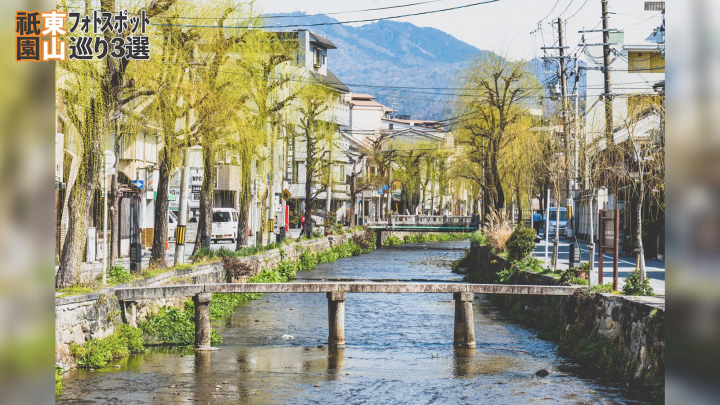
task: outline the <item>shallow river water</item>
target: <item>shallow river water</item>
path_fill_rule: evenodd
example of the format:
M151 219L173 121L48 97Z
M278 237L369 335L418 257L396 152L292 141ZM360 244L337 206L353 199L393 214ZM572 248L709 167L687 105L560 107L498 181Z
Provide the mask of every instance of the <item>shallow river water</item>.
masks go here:
M495 309L482 295L477 295L473 304L477 349L453 349L454 305L451 294L347 294L345 321L346 349L330 350L327 345L327 300L324 294L266 294L263 298L238 307L230 318L212 323L224 340L219 351L198 353L190 349L154 348L95 371L74 370L64 375L65 391L56 399L59 404L164 404L168 403L253 404L477 404L561 403L573 404L642 403L621 385L593 377L580 367L558 356L554 344L537 338L535 332L513 322ZM315 270L298 273L298 279L379 279L459 281L461 277L450 272L449 263L461 255L468 242L433 242L388 248L322 265ZM542 379L534 374L538 369L547 369L551 373Z

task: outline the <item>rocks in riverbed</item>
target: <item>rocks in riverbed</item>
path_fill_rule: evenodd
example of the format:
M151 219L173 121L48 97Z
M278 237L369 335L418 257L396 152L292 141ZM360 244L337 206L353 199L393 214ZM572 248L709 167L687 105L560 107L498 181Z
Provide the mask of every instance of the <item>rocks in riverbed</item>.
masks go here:
M549 375L550 373L548 370L544 369L539 369L535 374L539 377L545 377Z

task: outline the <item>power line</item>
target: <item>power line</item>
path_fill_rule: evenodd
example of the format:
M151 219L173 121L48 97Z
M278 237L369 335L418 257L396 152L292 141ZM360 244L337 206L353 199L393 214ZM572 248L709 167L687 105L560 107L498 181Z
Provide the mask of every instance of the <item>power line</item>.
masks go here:
M295 24L271 26L230 26L204 25L157 23L150 23L150 25L186 27L195 28L212 28L235 29L261 29L265 28L270 29L303 27L318 26L337 25L353 23L371 22L392 19L431 14L442 12L455 10L497 2L502 0L485 0L487 1L478 2L465 5L447 8L443 9L426 11L395 16L367 19L344 21L328 22L324 23L302 24Z

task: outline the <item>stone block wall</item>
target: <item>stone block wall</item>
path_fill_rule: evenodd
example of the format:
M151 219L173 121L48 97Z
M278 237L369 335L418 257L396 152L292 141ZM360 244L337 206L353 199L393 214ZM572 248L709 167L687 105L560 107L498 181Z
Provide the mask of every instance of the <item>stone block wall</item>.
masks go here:
M610 294L593 294L582 293L571 296L501 296L493 297L493 301L505 308L521 313L532 324L541 328L554 328L565 332L561 339L573 339L577 340L592 336L602 336L610 343L612 347L626 359L629 383L650 385L663 376L665 367L664 351L665 347L664 321L665 299L661 297L639 297ZM557 284L557 279L550 276L520 271L516 283L522 285L548 285ZM474 263L475 271L483 272L478 263Z

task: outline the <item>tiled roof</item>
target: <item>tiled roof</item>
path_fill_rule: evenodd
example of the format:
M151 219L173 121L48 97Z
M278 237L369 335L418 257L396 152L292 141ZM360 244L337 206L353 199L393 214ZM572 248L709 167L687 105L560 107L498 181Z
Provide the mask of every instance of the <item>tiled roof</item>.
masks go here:
M357 100L371 100L375 99L375 97L371 95L367 94L356 94L354 93L350 95L352 99Z
M329 39L322 36L321 35L310 32L311 38L311 42L316 42L329 49L337 49L337 48Z
M342 93L349 93L351 90L346 86L329 70L327 70L327 76L321 75L315 72L311 72L312 76L317 79L322 83Z

